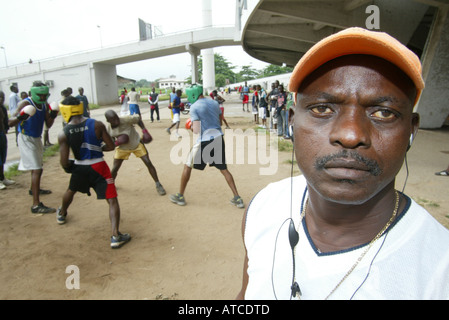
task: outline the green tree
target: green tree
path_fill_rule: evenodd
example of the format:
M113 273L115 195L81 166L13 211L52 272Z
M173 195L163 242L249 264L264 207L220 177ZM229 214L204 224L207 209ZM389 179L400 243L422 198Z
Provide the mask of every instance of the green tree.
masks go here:
M248 65L244 65L246 66L242 66L242 67L239 73L238 73L240 81L246 81L250 80L257 79L260 73L257 69L255 69Z
M275 76L275 75L288 73L293 71L293 68L289 67L285 67L277 65L270 64L262 70L261 75L263 77Z
M146 79L142 79L140 80L135 83L135 87L149 87L151 83L147 80Z
M247 81L270 76L292 72L294 68L280 66L271 64L261 70L254 69L249 65L244 65L238 73L234 72L235 66L234 66L222 56L218 53L214 53L215 75L215 87L222 87L226 86L226 81L233 83ZM198 66L198 82L202 84L203 76L203 57L199 55ZM191 84L191 76L189 76L186 81Z
M224 57L217 53L214 53L215 75L215 87L221 87L226 85L226 80L229 80L231 83L236 81L237 76L233 70L237 67L230 64ZM198 68L199 82L202 82L203 68L203 60L201 55L198 62Z

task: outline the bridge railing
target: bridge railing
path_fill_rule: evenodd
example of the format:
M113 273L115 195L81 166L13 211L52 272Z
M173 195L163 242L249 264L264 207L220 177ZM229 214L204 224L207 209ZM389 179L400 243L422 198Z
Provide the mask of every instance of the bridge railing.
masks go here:
M64 58L80 54L92 52L109 49L120 46L132 44L145 41L149 41L162 38L191 32L198 31L210 28L214 28L233 27L233 24L227 24L225 25L213 25L177 31L163 34L153 38L153 39L142 40L136 39L118 43L111 44L104 46L82 50L45 58L34 60L33 59L31 63L38 63L57 59ZM0 67L0 69L6 69L18 67L30 64L29 62L22 62L24 63L13 64L6 66Z

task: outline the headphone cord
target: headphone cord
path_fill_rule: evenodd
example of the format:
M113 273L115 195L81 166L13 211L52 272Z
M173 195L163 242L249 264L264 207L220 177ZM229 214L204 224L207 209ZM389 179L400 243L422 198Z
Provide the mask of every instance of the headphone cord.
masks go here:
M378 250L374 256L369 266L366 276L362 282L359 286L354 292L351 297L350 300L352 300L355 295L358 291L363 285L366 281L370 274L372 265L373 265L374 261L382 248L385 242L388 235L388 234L389 229L385 234L384 238ZM408 178L409 174L409 171L407 157L407 152L405 155L405 161L406 175L403 187L401 193L404 194L404 192Z

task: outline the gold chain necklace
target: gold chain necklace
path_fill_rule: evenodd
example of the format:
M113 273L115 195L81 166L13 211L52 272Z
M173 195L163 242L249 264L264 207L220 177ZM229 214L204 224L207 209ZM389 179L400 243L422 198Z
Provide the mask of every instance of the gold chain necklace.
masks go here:
M395 189L395 206L391 217L384 227L382 229L371 241L366 248L359 257L354 264L348 271L334 288L327 296L324 300L328 300L329 298L349 276L361 261L373 245L385 232L389 228L391 224L394 220L397 214L399 206L399 193ZM308 202L308 198L301 214L301 222L305 215L306 211Z

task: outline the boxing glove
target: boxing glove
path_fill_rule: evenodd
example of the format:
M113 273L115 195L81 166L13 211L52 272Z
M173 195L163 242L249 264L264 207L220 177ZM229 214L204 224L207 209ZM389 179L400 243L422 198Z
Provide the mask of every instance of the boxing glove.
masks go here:
M69 159L68 165L67 167L63 167L64 171L67 173L72 173L76 166L75 163L75 161L71 159Z
M28 105L21 109L21 110L18 117L16 118L19 119L21 121L28 120L28 118L33 116L36 112L36 108L32 105Z
M115 141L115 145L118 146L123 145L121 144L125 144L129 142L129 136L125 134L120 134L122 135L117 136Z
M50 117L54 119L56 118L59 112L59 104L55 101L53 101L49 106L50 113Z
M192 129L192 122L190 117L186 122L185 124L185 128L189 130Z
M145 144L150 143L152 141L152 137L150 133L149 133L147 129L143 129L142 132L143 133L142 136L142 142Z

